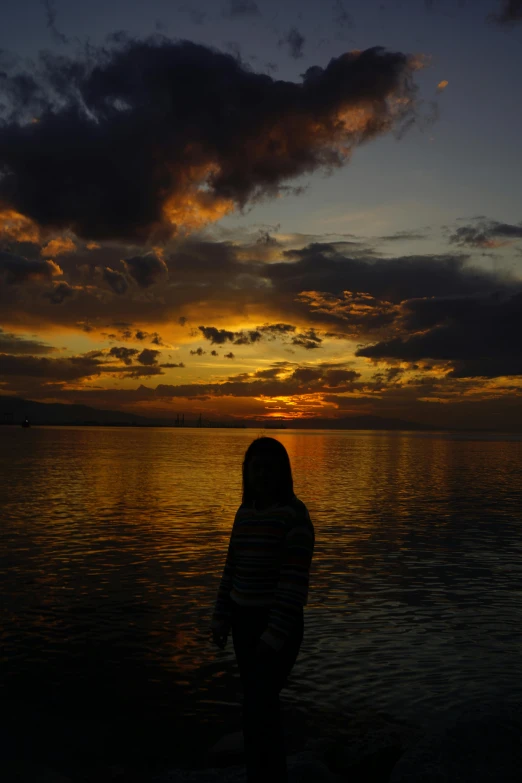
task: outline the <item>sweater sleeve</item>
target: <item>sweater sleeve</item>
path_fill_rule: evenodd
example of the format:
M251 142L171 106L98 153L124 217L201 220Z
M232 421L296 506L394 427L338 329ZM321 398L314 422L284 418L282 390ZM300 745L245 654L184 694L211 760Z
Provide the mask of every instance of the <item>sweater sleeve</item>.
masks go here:
M233 581L235 570L235 563L233 542L235 526L235 519L230 538L224 567L220 583L218 589L217 597L210 625L211 629L218 628L223 625L231 625L231 603L230 592L233 586Z
M286 535L283 550L279 578L273 603L269 615L267 627L261 636L262 640L271 646L274 650L279 651L294 629L300 617L301 609L307 602L309 583L309 575L315 541L314 527L305 504L300 504L297 518Z

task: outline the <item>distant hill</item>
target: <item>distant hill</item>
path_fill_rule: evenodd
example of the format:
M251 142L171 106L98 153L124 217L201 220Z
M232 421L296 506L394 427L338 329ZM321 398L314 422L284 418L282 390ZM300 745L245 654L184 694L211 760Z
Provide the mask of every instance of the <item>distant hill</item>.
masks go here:
M52 424L124 424L151 425L168 422L170 424L172 420L157 420L127 412L96 409L89 406L76 404L44 403L28 400L17 397L0 395L0 423L20 423L26 418L33 424L37 425Z
M33 425L54 425L175 426L175 419L163 417L154 418L121 411L98 409L86 405L55 403L44 403L23 399L19 397L0 395L0 424L20 424L26 417ZM286 422L286 428L309 429L403 430L435 430L440 428L428 426L421 423L369 415L333 419L317 418ZM216 426L231 426L235 424L243 424L250 428L260 429L266 423L262 420L236 420L231 418L222 422L211 422ZM194 426L197 422L196 418L190 421L185 417L185 426Z

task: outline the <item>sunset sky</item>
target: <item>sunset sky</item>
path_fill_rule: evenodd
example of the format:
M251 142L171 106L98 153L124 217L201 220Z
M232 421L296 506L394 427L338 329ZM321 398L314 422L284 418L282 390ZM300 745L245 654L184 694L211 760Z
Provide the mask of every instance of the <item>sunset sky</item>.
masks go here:
M522 430L522 208L521 144L522 0L244 0L54 1L8 0L0 31L0 393L45 402L79 403L148 415L225 418L386 416L434 425Z

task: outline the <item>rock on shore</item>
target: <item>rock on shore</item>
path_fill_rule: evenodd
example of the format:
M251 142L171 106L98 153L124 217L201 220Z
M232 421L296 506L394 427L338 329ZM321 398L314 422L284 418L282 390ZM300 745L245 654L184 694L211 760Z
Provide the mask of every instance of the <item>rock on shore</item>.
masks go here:
M301 714L285 711L285 732L287 739L289 783L343 783L348 780L352 783L369 783L373 781L388 781L394 765L407 748L422 736L422 731L415 725L397 721L389 716L373 713L353 715L334 715L330 712L315 709L307 722ZM206 757L207 768L196 770L173 769L155 778L151 783L246 783L244 764L242 730L224 736L208 750Z
M519 783L522 779L522 705L509 706L502 703L484 702L441 713L429 722L423 724L401 721L389 715L370 711L351 714L310 705L295 707L284 705L283 713L290 783L424 783ZM70 725L68 734L62 724L52 723L49 728L62 749L60 755L43 753L49 740L47 733L38 746L34 739L35 723L25 719L26 741L16 745L5 724L0 744L3 749L0 778L5 783L246 783L241 726L212 742L207 749L201 735L197 763L176 761L176 752L168 756L175 761L150 767L127 753L116 763L107 761L102 754L96 761L93 757L98 742L102 746L106 734L96 722L99 737L77 724ZM170 740L165 736L149 747L149 738L143 740L148 755L176 744L176 735L170 734ZM66 738L78 742L63 744Z
M478 705L464 705L440 715L423 726L396 720L390 716L370 712L349 717L345 716L342 721L326 715L315 736L307 738L301 750L296 751L295 742L288 755L289 783L421 783L520 783L522 776L522 705L509 705L489 701ZM208 761L214 760L206 770L172 770L152 783L247 783L242 756L243 751L242 732L238 731L221 738L208 752ZM296 740L289 732L290 745Z
M438 718L419 742L407 749L394 768L389 783L451 783L519 783L522 779L522 705L509 705L488 701L478 705L464 706Z

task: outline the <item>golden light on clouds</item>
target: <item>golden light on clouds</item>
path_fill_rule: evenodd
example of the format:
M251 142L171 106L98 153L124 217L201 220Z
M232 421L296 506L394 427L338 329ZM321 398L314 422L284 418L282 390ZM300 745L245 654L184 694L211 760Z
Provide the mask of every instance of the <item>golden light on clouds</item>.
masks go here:
M0 238L4 238L21 242L26 242L39 243L41 240L41 231L37 224L20 213L12 209L5 209L0 212Z
M165 249L161 246L154 246L152 249L153 251L158 257L161 261L165 263L164 250Z
M444 90L445 90L449 83L447 80L443 80L438 83L437 88L438 91L441 92Z
M411 55L408 59L408 63L411 70L416 71L421 70L427 67L431 64L432 60L432 56L422 53L416 53L418 54Z
M173 236L179 228L184 234L202 227L208 223L217 221L234 210L235 206L234 201L227 199L218 199L209 192L194 189L192 193L177 194L166 201L163 208L164 215L173 228Z
M338 113L338 120L342 127L343 132L353 134L361 134L368 130L369 126L375 121L375 109L369 104L361 104L357 106L351 106ZM346 154L350 153L352 147L345 147Z
M177 179L180 187L175 193L167 197L163 205L164 220L172 227L171 238L180 232L186 234L202 227L209 223L216 222L234 210L236 206L232 199L219 198L204 188L210 177L219 172L219 167L214 163L207 163L197 166L186 166L182 171L177 171ZM188 155L195 151L194 146L189 144L184 152Z
M54 261L49 259L45 262L45 266L33 267L27 271L27 279L34 281L48 281L48 273L50 269L51 278L63 276L63 271L59 265Z
M60 237L49 241L41 250L41 256L48 257L57 256L61 254L73 252L76 250L76 244L68 237L64 238Z

